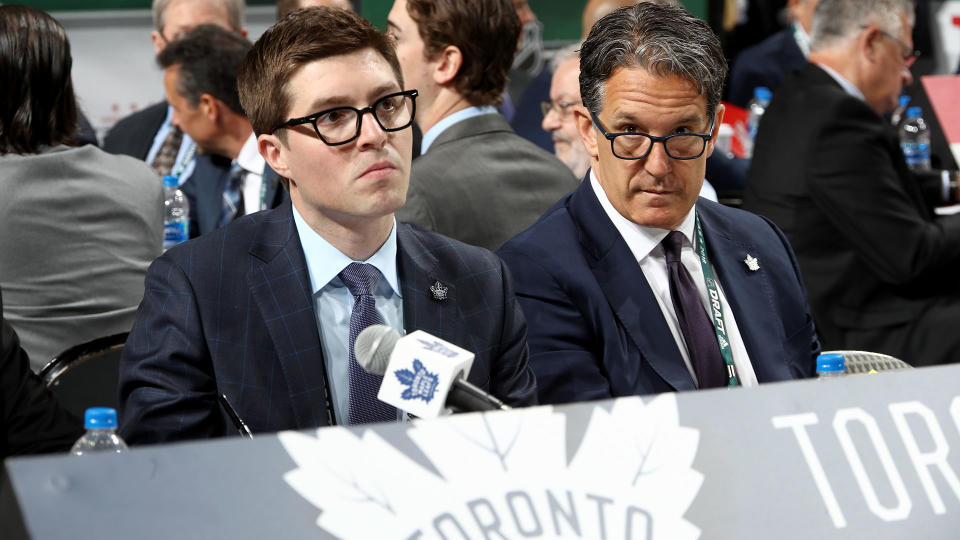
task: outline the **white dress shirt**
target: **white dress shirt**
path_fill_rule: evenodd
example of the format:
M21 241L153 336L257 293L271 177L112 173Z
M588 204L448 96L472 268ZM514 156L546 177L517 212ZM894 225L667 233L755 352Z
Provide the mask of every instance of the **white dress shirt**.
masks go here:
M258 150L256 134L252 133L243 146L237 157L233 162L244 169L245 175L242 185L242 193L244 204L244 215L254 213L265 208L265 202L262 195L263 175L266 162Z
M602 207L632 252L655 297L688 370L695 383L699 386L671 299L666 261L661 243L670 231L657 228L638 225L621 215L612 205L598 181L595 172L591 169L590 176L591 185ZM756 386L758 382L742 338L731 306L727 301L718 279L717 285L733 359L741 386ZM709 302L702 268L692 243L695 233L695 204L678 229L682 234L681 262L688 271L697 287L703 308L708 310Z

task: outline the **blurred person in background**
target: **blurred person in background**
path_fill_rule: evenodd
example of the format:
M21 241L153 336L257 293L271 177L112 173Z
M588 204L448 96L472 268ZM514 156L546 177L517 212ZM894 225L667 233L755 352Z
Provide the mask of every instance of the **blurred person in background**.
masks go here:
M161 183L155 172L141 162L128 157L111 155L91 145L75 146L77 106L72 83L70 46L64 29L53 17L31 7L9 5L0 7L0 80L0 185L0 285L7 295L5 318L17 332L36 370L65 348L99 337L130 330L143 290L143 282L149 263L160 254L163 231L163 199Z
M755 45L743 50L738 56L733 64L730 85L728 92L728 102L745 109L753 96L754 88L762 86L774 91L788 74L803 67L810 53L809 36L812 25L814 12L819 0L788 0L786 10L790 23L786 28Z
M569 170L551 154L516 134L496 108L501 102L522 25L510 0L396 0L388 16L388 32L397 42L397 52L408 86L419 91L415 119L423 133L420 156L414 160L406 204L397 214L398 220L412 223L472 245L493 249L533 222L555 202L578 183Z
M352 4L349 0L277 0L277 21L283 18L292 11L309 7L317 7L321 6L332 7L354 11Z
M62 407L40 378L31 370L27 354L21 347L16 333L6 320L0 317L0 427L0 460L9 456L61 451L66 451L84 432L83 421ZM0 293L0 314L2 314L2 293Z
M960 260L960 215L936 217L932 207L954 198L949 179L956 179L956 171L910 171L896 135L883 115L894 110L903 87L913 82L910 67L916 57L911 36L914 8L912 0L820 0L814 15L809 62L784 80L762 118L747 182L743 208L769 218L784 231L795 251L824 348L865 350L892 355L917 366L958 361L960 335L953 330L960 317L960 290L955 271Z

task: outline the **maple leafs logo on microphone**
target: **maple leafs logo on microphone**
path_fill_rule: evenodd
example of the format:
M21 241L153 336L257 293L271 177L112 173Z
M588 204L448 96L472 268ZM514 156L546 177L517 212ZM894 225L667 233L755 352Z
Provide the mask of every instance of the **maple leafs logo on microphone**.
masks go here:
M400 382L408 387L401 395L402 399L409 400L420 399L428 403L432 400L436 392L439 382L437 375L428 371L419 359L414 359L413 366L413 371L407 369L395 370L395 375Z

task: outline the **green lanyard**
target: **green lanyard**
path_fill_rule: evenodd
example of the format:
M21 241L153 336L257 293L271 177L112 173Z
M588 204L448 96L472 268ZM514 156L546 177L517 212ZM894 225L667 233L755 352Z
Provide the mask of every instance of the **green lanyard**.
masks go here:
M714 327L719 348L727 369L728 379L728 387L740 386L739 380L732 356L730 344L727 334L726 326L718 289L708 257L701 225L697 215L695 221L698 253L710 302L709 314Z

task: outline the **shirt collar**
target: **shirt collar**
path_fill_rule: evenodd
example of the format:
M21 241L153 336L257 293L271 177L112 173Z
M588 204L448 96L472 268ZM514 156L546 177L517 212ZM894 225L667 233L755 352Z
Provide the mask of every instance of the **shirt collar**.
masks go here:
M234 162L248 172L260 175L262 175L265 167L265 160L259 152L258 147L256 134L252 132L249 138L245 142Z
M822 69L836 81L848 94L865 102L866 98L862 92L857 86L833 69L826 65L819 63L815 64Z
M496 107L488 105L482 106L471 106L447 116L442 119L427 131L423 136L421 144L421 154L425 154L436 139L441 133L453 125L469 118L486 114L497 113Z
M625 241L638 262L647 257L655 247L659 245L670 231L654 227L639 225L629 220L617 211L614 207L597 179L596 172L591 168L590 173L591 186L603 209ZM680 231L692 247L696 211L694 205L676 230Z
M397 226L395 218L389 237L377 252L365 261L354 261L336 248L310 227L299 213L295 206L291 205L294 219L304 253L310 279L312 294L316 294L334 280L343 269L352 262L362 262L374 265L385 278L391 289L398 297L402 297L399 286L397 268L397 241L396 232Z
M810 40L809 35L800 24L795 21L791 23L793 37L798 47L805 58L809 57L810 51Z

